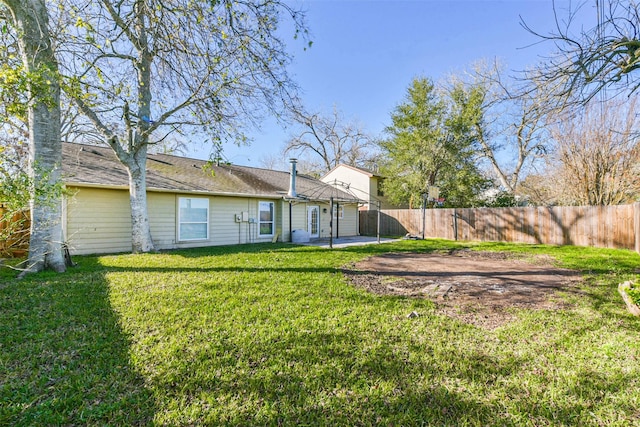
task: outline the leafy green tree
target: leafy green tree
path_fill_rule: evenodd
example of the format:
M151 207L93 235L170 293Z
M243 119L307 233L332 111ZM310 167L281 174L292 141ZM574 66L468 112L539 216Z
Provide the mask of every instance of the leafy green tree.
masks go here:
M185 135L220 146L223 141L245 142L243 129L254 124L267 112L282 116L296 104L296 88L286 70L290 58L286 51L280 26L282 18L293 20L294 36L304 35L303 15L280 0L222 0L218 1L192 0L97 0L59 0L58 14L61 27L58 52L66 79L63 89L75 106L112 149L129 173L133 252L146 252L155 250L150 231L146 198L146 163L149 150L176 134Z
M515 207L524 205L528 201L525 199L522 201L511 192L502 190L498 190L493 192L489 191L488 194L484 194L483 202L481 203L483 207Z
M379 143L383 152L381 157L387 159L380 170L387 178L385 182L385 195L394 203L407 203L416 207L431 185L440 188L440 196L446 200L445 205L455 207L474 206L482 190L488 185L487 179L483 176L476 163L478 146L474 134L473 124L482 112L480 107L482 98L481 89L469 92L461 85L456 85L448 90L438 90L432 81L426 78L415 78L409 87L404 101L397 106L391 115L392 124L385 130L389 137Z
M66 270L63 252L61 213L62 209L62 197L60 193L49 194L41 189L59 186L61 171L60 108L60 91L58 65L50 36L48 11L44 0L2 0L9 13L5 15L5 29L15 36L21 63L3 61L1 72L4 101L8 99L7 92L13 92L14 96L7 111L12 114L25 116L29 132L29 164L27 176L2 174L5 197L18 196L6 190L14 184L21 188L27 183L31 212L31 225L28 262L25 272L34 272L49 268L59 272ZM2 56L11 59L11 47L5 45Z

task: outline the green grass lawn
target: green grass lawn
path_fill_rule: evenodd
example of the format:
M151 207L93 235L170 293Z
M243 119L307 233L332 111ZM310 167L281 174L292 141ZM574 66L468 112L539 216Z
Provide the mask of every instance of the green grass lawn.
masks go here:
M634 283L634 284L628 291L629 296L630 294L631 299L636 305L640 306L640 283Z
M522 426L640 426L640 320L628 314L616 288L619 282L638 279L640 256L630 251L583 248L438 241L413 241L333 250L285 245L234 246L145 255L123 255L73 258L80 265L61 275L42 273L17 282L11 270L0 271L0 425L249 425ZM534 255L547 254L557 259L558 265L584 271L583 293L564 295L572 307L561 311L516 311L518 319L490 332L438 314L432 301L371 295L346 283L340 266L387 251L430 251L466 246L484 250L518 251ZM414 310L420 317L406 317Z

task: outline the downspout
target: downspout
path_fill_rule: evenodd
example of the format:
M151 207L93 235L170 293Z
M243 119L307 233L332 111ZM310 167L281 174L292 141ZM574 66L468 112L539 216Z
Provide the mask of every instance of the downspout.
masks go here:
M333 197L334 196L330 197L330 208L329 235L330 233L329 242L329 246L332 250L333 246L333 213L334 201Z
M340 204L338 203L336 203L336 239L339 239L339 216Z
M289 242L293 242L292 225L292 202L293 201L289 200L289 232L290 238Z

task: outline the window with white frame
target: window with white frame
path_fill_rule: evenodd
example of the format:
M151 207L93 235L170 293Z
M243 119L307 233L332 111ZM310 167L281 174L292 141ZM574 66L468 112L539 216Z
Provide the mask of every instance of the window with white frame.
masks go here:
M344 217L344 207L341 205L334 204L333 209L333 217L339 219L343 219Z
M178 230L178 240L182 241L197 240L207 240L209 237L209 198L191 198L179 197Z
M380 196L384 196L384 178L379 178L377 182L377 195Z
M259 201L259 236L273 236L275 231L275 227L274 218L275 217L274 202Z

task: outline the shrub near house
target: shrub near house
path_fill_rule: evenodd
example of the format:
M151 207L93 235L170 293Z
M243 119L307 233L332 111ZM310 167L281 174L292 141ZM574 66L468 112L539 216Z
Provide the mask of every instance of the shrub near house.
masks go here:
M0 257L4 256L19 257L25 256L28 249L29 239L29 228L30 224L28 212L25 211L16 213L8 210L3 204L0 204Z

